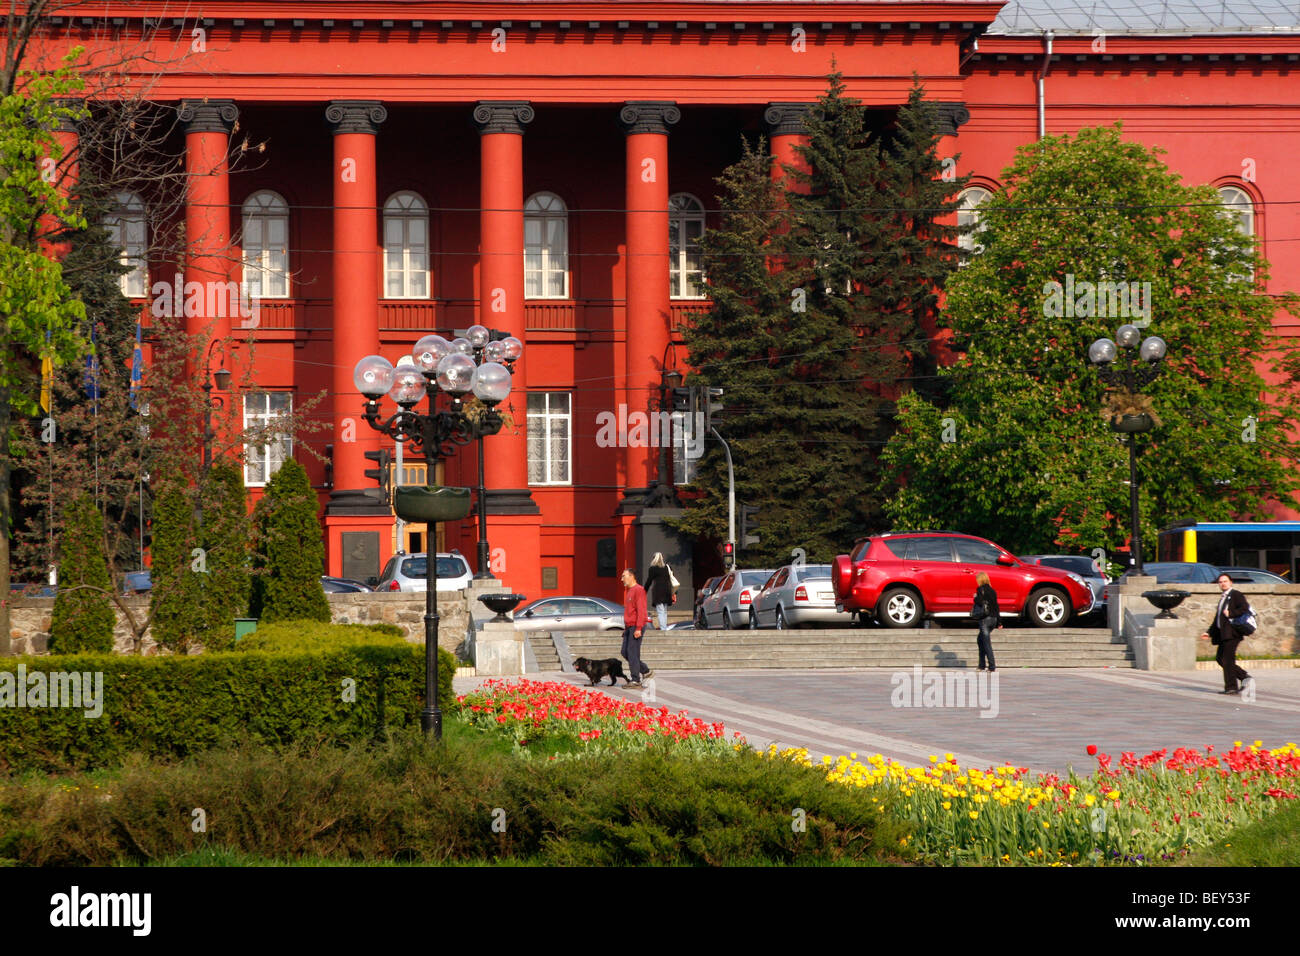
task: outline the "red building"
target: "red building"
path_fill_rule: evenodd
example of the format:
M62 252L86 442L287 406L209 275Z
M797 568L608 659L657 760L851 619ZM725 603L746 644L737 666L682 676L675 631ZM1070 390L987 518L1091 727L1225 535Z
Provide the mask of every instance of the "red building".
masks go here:
M54 21L47 44L148 45L166 69L148 78L150 98L178 106L193 183L185 218L190 244L183 282L242 283L256 298L256 312L210 297L186 313L192 331L252 328L259 392L246 396L246 419L268 416L325 390L333 473L303 457L321 494L331 574L373 575L395 548L424 549L423 539L398 542L391 513L362 493L380 437L366 425L351 373L358 358L377 352L394 361L430 330L447 335L477 322L516 335L527 344L508 406L517 425L486 441L486 486L494 564L508 586L529 595L619 592L616 570L662 549L679 569L689 566L691 543L672 540L644 493L656 483L657 449L600 441L601 421L658 406L663 369L684 368L675 330L699 303L695 244L715 197L714 177L738 156L741 134L767 133L776 156L791 161L805 111L823 92L834 61L851 94L880 112L898 108L917 73L948 124L941 152L961 155L959 173L973 173L969 206L995 189L1016 148L1040 136L1123 120L1126 137L1167 150L1167 162L1189 182L1216 184L1273 265L1270 291L1295 291L1300 270L1300 186L1290 171L1300 138L1300 20L1282 2L1184 4L1181 14L1133 12L1101 21L1052 11L1048 2L695 0L691 2L376 2L209 0L190 5L108 2ZM152 306L175 292L172 271L145 262L124 283ZM269 148L255 170L231 176L223 166L234 126ZM147 248L140 197L124 199L119 225L128 256ZM443 483L473 486L479 465L472 444L446 463ZM289 447L249 449L246 479L258 488ZM446 526L443 546L474 555L477 526L470 520Z

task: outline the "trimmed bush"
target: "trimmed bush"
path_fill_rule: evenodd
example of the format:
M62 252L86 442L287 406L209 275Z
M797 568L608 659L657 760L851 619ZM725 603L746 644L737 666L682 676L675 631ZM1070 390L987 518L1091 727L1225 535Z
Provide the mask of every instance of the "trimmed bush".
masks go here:
M90 495L83 494L73 499L67 510L60 550L59 587L54 603L49 648L52 653L107 652L112 652L115 616L109 591L112 585L104 553L104 520Z
M509 860L539 864L692 865L872 863L896 852L902 832L867 792L829 782L821 772L790 763L763 760L751 753L705 758L647 754L540 763L494 753L459 726L439 747L430 747L413 731L375 749L293 748L286 752L217 749L171 767L135 762L118 773L70 780L0 783L0 855L31 865L92 865L166 859L206 848L235 850L266 861L306 857L338 860L427 862ZM204 806L209 820L207 833L192 833L188 816L176 807ZM505 831L495 826L504 810Z
M323 537L317 514L318 502L304 467L294 459L288 459L272 476L256 509L255 520L257 531L257 567L260 573L254 578L251 614L263 621L310 619L325 622L330 621L330 610L320 579L324 563Z
M402 629L390 624L356 625L323 623L312 620L289 620L270 623L259 623L256 630L234 646L236 652L295 652L331 649L361 645L412 646L406 641Z
M56 772L114 766L132 752L166 760L196 753L226 741L279 746L301 740L335 742L371 739L388 727L417 726L424 701L424 654L421 645L370 644L318 649L148 657L86 655L0 659L0 771L35 770ZM93 704L84 700L76 707L32 706L33 680L52 687L55 672L76 672L102 681L101 716L86 717ZM455 660L443 650L440 656L439 706L446 712L455 707L451 684ZM26 707L15 706L20 677L29 693Z

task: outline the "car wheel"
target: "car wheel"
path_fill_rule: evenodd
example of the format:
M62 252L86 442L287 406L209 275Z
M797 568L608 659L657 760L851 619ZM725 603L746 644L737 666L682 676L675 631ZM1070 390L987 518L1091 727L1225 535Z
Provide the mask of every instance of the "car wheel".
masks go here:
M728 609L724 608L722 615L722 625L724 630L729 630L733 629L733 623Z
M907 588L897 587L886 590L881 598L877 614L877 618L890 628L912 628L918 626L922 612L922 605L916 593Z
M1055 627L1064 625L1070 613L1070 607L1067 595L1057 588L1049 587L1037 591L1030 597L1029 616L1033 624L1040 627Z
M751 630L757 630L759 627L757 616L753 609L751 608L748 615L748 625Z
M777 629L782 630L787 629L788 625L782 609L779 605L775 613L775 624Z

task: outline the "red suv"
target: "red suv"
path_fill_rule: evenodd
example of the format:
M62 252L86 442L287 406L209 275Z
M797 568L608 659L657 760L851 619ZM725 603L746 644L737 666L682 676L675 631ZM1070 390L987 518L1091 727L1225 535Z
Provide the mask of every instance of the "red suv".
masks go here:
M998 597L1002 618L1026 615L1035 626L1064 626L1073 616L1091 612L1094 596L1085 580L1071 572L1025 563L990 541L972 536L948 532L894 533L859 539L851 555L839 555L834 562L832 575L837 604L843 609L869 615L889 628L917 627L924 616L959 619L970 617L978 572L986 572Z

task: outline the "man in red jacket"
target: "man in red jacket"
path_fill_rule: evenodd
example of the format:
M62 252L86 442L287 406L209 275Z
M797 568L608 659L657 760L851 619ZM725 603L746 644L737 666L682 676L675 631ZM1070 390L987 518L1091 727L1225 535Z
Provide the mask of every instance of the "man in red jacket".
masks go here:
M647 597L644 588L638 584L635 570L628 568L623 572L621 580L626 590L624 619L625 627L623 634L621 654L629 663L629 687L642 687L641 676L652 677L654 672L640 660L642 637L648 623Z

